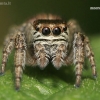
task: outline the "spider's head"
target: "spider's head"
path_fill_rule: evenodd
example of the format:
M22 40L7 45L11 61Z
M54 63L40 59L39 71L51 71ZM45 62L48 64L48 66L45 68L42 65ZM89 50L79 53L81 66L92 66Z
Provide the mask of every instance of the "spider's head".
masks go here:
M41 18L40 20L36 20L33 22L33 26L36 31L42 33L42 35L47 36L52 36L50 35L55 36L57 36L61 34L62 33L67 31L67 26L65 21L64 23L64 21L60 19L52 20L43 19L43 21Z
M32 21L30 22L33 22L32 40L33 44L35 57L36 57L37 65L39 65L41 69L45 68L49 62L53 62L51 63L58 69L62 66L64 61L63 61L68 52L69 46L69 34L67 32L67 23L60 18L60 17L52 15L47 15L49 16L45 15L45 16L42 15L37 17Z

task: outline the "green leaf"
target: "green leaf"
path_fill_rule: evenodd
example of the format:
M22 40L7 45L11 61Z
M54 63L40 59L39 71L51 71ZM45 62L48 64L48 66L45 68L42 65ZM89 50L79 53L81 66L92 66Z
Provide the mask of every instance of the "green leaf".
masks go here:
M6 68L6 72L4 76L0 76L0 100L85 100L98 100L100 97L100 79L99 74L97 80L94 80L92 76L91 69L89 63L87 63L88 68L86 69L88 70L84 69L83 68L82 83L80 87L81 88L74 88L75 78L74 70L74 66L71 66L63 67L59 70L56 70L50 63L44 70L40 70L38 67L36 68L31 67L27 66L26 67L24 71L22 80L21 85L20 91L16 91L14 87L14 56L13 58L14 54L13 52L9 57L9 59ZM95 59L97 67L97 72L100 73L100 66L99 68L100 63L99 58L100 60L100 44L99 46L100 40L100 36L91 36L90 39L91 41L91 45L95 55ZM1 52L0 50L0 54L1 56ZM0 59L1 61L1 57L0 55Z

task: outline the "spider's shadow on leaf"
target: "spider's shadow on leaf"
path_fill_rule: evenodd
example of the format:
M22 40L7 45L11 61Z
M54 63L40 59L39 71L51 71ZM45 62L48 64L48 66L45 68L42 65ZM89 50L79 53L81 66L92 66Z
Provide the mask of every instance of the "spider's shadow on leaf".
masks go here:
M55 68L54 67L51 63L43 70L42 70L38 67L32 68L34 67L26 66L26 67L24 71L25 74L30 77L34 77L32 78L36 77L37 80L41 82L42 82L43 79L48 78L52 80L53 81L55 81L52 83L56 83L57 81L57 79L59 79L66 82L66 83L73 84L74 84L75 80L75 74L73 70L73 66L63 66L58 70Z
M56 87L57 86L56 82L57 83L59 78L61 80L68 84L74 85L75 83L76 78L75 73L75 69L74 71L75 67L73 65L67 66L63 66L58 70L55 68L54 67L51 63L43 70L42 70L38 67L32 68L34 67L26 66L26 67L24 71L24 75L25 74L30 77L31 77L35 78L34 77L40 82L44 82L41 80L45 80L43 79L47 78L52 80L54 84L52 85ZM85 78L93 79L90 74L90 72L89 75L85 75L84 74L82 76L82 80L87 79ZM85 74L88 72L88 71L86 71L87 70L88 70L87 65L86 68L82 71L84 72L85 69Z

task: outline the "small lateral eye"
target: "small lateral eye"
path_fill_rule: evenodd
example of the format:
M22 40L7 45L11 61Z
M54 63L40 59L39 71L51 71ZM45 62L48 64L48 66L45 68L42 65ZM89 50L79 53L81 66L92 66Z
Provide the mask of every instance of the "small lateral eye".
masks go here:
M55 27L52 32L53 32L54 35L60 35L61 31L62 30L58 27Z
M35 31L39 31L39 27L34 28L37 30Z
M42 30L42 34L45 35L49 35L50 33L50 29L48 27L44 27Z
M63 29L65 32L67 29L66 25Z

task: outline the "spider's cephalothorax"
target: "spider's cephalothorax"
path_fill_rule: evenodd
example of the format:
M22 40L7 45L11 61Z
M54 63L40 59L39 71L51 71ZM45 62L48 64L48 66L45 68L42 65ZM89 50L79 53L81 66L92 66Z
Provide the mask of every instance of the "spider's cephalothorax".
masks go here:
M46 19L48 20L37 20L35 21L37 22L33 23L33 27L35 27L35 29L33 35L33 44L32 42L34 49L34 54L36 55L34 55L37 60L36 61L40 68L42 68L46 67L50 60L53 64L55 68L56 67L57 69L63 65L64 64L64 60L67 55L68 55L69 43L69 38L68 36L66 23L61 20L50 20Z
M20 85L20 81L22 76L22 71L25 65L37 66L37 65L42 69L46 67L49 62L51 62L54 66L55 68L59 69L62 65L66 65L74 63L76 71L75 70L76 77L76 81L75 86L77 87L80 85L82 70L85 56L88 57L91 65L93 76L96 77L96 69L95 65L94 56L93 52L92 52L90 47L88 38L83 34L79 26L75 20L70 20L68 23L64 21L59 17L51 14L48 15L44 14L40 14L27 22L17 27L15 27L9 32L11 33L9 36L8 35L4 44L5 46L3 52L2 65L1 70L1 74L3 74L5 70L5 66L8 58L8 56L11 52L14 47L15 49L15 83L16 89L19 89Z

